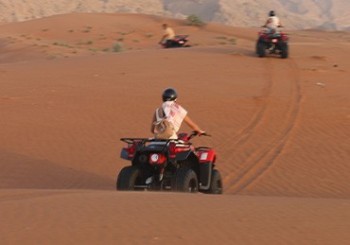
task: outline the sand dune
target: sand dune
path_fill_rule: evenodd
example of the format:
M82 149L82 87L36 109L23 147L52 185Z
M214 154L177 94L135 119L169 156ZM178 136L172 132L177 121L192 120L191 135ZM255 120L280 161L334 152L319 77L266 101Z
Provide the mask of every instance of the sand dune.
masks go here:
M349 53L350 33L342 32L289 31L291 58L283 60L278 57L256 58L254 48L258 29L236 28L211 24L201 28L185 26L181 21L143 15L75 14L57 16L20 23L0 25L0 216L1 244L160 244L348 244L350 192L349 178L350 146ZM176 87L179 93L179 100L188 110L192 118L214 137L195 139L194 143L215 147L218 155L217 165L222 174L224 182L224 196L150 192L124 193L114 191L116 174L129 162L120 159L121 137L148 137L152 111L159 105L161 91L168 86ZM190 35L192 48L165 50L157 46L163 21L172 24L177 32ZM182 131L190 131L184 125Z
M303 29L318 28L324 30L349 30L350 20L348 16L348 10L350 7L349 1L343 0L306 0L302 1L280 0L245 0L244 4L238 0L179 0L175 1L167 0L145 0L141 1L127 0L61 0L53 2L48 0L22 1L4 0L0 0L0 22L11 22L26 21L60 14L77 13L128 13L149 14L184 19L191 15L195 15L206 22L216 22L228 25L247 27L256 27L262 25L266 19L267 15L273 8L283 20L284 25L294 29Z

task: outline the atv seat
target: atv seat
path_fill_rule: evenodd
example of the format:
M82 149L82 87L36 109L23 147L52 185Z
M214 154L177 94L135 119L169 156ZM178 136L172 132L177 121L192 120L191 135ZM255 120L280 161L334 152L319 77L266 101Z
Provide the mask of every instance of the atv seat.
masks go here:
M161 141L153 141L148 144L151 145L164 145L164 146L170 142L176 142L176 147L179 147L188 146L188 144L186 144L186 142L182 140L179 140L175 139L177 140Z
M167 147L167 144L173 142L175 142L175 151L177 152L181 152L191 150L192 145L182 140L175 139L177 140L161 141L153 141L148 144L148 146L155 147L159 146L162 147Z

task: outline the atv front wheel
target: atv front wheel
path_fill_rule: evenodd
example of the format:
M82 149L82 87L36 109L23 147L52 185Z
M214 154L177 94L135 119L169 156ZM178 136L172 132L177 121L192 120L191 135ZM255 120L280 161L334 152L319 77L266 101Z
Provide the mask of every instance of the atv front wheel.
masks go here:
M194 193L198 192L198 183L197 174L191 169L186 168L182 168L178 170L176 174L176 179L174 184L175 188L175 191L186 192Z
M212 176L209 190L205 192L208 194L222 194L223 192L223 188L221 176L219 171L215 169L214 169L212 173Z
M142 182L141 173L140 169L134 166L127 166L122 169L119 174L117 179L116 188L118 190L126 191L129 190L137 190L141 188L137 187L143 184Z

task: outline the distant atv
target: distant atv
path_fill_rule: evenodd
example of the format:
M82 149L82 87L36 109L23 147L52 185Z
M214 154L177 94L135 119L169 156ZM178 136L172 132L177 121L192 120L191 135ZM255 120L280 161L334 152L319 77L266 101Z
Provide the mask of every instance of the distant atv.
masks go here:
M158 139L140 138L122 138L121 140L129 144L121 152L121 158L131 161L131 166L124 167L119 173L117 178L116 189L122 191L143 190L147 189L154 190L168 190L182 192L201 192L211 194L222 194L223 188L221 177L219 172L215 167L216 154L213 149L206 147L194 147L189 141L198 134L194 132L189 135L184 133L179 134L179 139L162 140ZM207 134L201 134L208 136Z
M267 53L280 55L281 58L288 58L288 50L289 52L288 43L288 35L282 32L277 32L273 30L264 30L259 32L259 37L257 41L256 48L256 52L259 57L265 57Z
M170 40L168 40L164 43L160 44L165 48L174 48L185 47L189 47L191 46L187 44L189 40L188 37L188 35L176 35L174 39Z

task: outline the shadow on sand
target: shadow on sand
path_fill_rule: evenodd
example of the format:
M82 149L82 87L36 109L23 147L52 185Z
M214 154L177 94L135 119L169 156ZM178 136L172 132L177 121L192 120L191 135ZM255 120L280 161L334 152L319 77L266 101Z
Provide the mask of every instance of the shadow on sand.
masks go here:
M115 184L113 179L108 178L84 171L80 171L45 160L36 159L23 155L0 150L0 189L8 188L41 189L104 189L109 190L114 189Z

